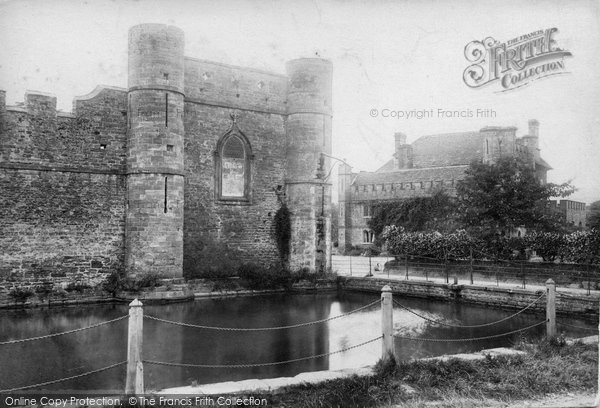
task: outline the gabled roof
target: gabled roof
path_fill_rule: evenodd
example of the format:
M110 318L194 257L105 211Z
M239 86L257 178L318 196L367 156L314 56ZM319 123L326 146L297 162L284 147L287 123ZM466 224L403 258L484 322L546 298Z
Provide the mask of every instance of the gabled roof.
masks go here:
M543 158L539 157L540 158L536 158L535 161L536 166L540 166L545 168L548 169L552 169L552 168Z
M431 167L461 165L469 165L472 161L482 159L483 155L483 145L485 137L482 133L476 131L430 135L421 137L412 143L413 167Z
M387 162L381 167L374 172L378 173L381 172L385 172L394 171L394 159L391 159Z
M352 185L363 185L389 183L402 183L428 181L453 180L459 180L464 178L464 173L468 166L466 165L429 168L417 168L397 170L388 172L364 172L358 173L353 181Z
M482 149L485 137L480 132L464 132L440 134L423 136L419 138L411 144L413 168L426 168L446 166L467 165L473 161L482 159L483 155ZM375 172L383 172L394 171L394 159L387 162Z

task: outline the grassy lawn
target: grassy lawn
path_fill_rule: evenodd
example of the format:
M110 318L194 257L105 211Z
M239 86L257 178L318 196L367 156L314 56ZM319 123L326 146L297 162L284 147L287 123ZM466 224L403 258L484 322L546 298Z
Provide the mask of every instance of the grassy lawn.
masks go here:
M274 406L281 407L412 407L487 407L502 406L507 403L541 397L545 395L572 392L594 392L597 384L598 346L577 343L569 346L561 339L549 342L544 340L535 344L522 344L517 347L528 353L523 355L492 357L477 361L450 360L446 361L420 361L379 364L373 377L354 377L317 384L286 388L282 393L262 395Z

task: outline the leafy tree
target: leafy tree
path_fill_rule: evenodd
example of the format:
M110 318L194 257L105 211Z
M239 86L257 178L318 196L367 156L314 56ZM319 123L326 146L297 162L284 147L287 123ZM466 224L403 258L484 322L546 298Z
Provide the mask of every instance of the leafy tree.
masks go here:
M431 196L409 198L399 201L382 201L375 204L373 208L373 215L369 222L369 226L374 232L376 236L380 236L386 226L393 225L400 227L407 231L433 231L446 232L455 230L457 227L456 204L454 200L441 189L433 191Z
M589 209L590 211L588 220L588 224L589 228L593 229L597 229L600 230L600 201L596 201L591 204Z
M564 229L564 225L559 214L549 201L550 197L566 197L574 192L574 187L567 183L559 185L550 183L546 184L541 184L536 176L534 169L527 163L517 158L508 157L499 159L497 163L490 165L479 162L472 163L466 171L466 177L457 185L457 193L459 212L466 227L480 235L491 234L503 234L519 226L546 231L560 231Z

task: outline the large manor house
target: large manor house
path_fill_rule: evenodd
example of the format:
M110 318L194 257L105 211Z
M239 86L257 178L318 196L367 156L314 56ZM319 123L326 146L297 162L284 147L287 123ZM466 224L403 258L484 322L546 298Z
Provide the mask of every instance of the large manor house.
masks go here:
M37 92L28 92L23 103L6 107L5 91L0 91L0 280L81 279L99 280L114 271L134 277L150 273L176 277L184 275L184 265L195 267L227 261L229 266L247 262L269 265L284 261L293 269L305 267L314 271L329 268L331 241L331 188L322 170L330 167L332 106L332 62L318 58L295 59L286 64L286 75L184 56L184 33L176 27L157 24L143 24L130 28L128 44L128 88L98 86L92 93L74 99L72 113L57 112L55 96ZM292 234L288 251L280 251L275 236L274 218L281 206L288 206Z
M351 167L346 164L339 167L339 232L338 241L341 248L373 243L374 236L368 225L372 212L373 203L382 200L398 200L429 195L436 189L442 188L452 196L456 193L457 182L464 178L465 171L471 162L476 161L492 164L499 158L504 156L521 157L529 161L534 168L541 183L546 183L546 176L551 167L540 155L539 140L539 121L530 119L528 134L521 137L516 137L517 127L485 127L478 131L432 135L420 137L411 144L407 144L407 136L402 133L395 133L395 150L393 158L376 171L353 173Z

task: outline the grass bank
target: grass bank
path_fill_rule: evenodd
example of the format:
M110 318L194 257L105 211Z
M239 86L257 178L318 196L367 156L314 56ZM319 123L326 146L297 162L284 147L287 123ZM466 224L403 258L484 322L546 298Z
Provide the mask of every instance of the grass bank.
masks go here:
M593 392L596 388L598 356L597 345L586 345L579 343L569 345L560 339L555 341L544 340L532 345L523 343L517 347L528 353L521 355L491 357L477 361L452 360L444 361L419 361L384 364L378 363L376 375L369 377L354 377L326 382L321 384L291 387L280 393L262 395L270 401L270 406L283 407L407 407L492 407L540 397L549 394L573 392Z

